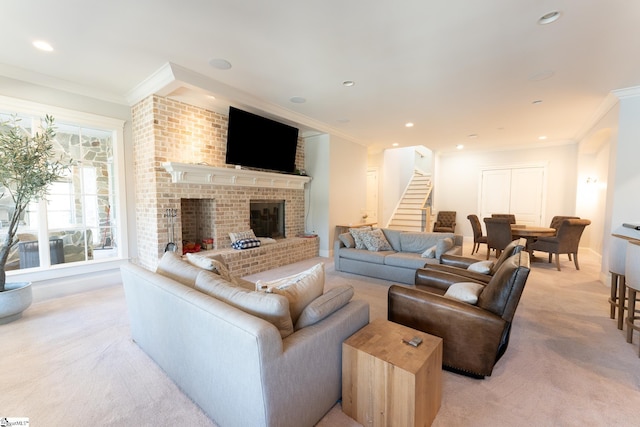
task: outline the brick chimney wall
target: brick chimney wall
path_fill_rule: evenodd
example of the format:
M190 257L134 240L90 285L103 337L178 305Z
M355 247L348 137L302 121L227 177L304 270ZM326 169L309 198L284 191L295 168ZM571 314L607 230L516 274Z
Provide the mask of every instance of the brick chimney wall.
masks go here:
M162 97L153 95L141 101L132 108L136 205L136 217L138 256L137 263L153 271L170 238L169 220L165 215L168 209L176 209L178 213L174 225L174 236L180 252L182 248L181 199L209 199L213 211L202 215L211 218L216 249L230 248L229 232L249 230L250 213L249 205L251 199L270 200L285 200L286 208L285 232L288 237L304 232L304 190L223 186L217 185L172 183L170 175L162 166L162 162L205 163L211 166L234 168L225 163L228 116ZM299 138L295 166L301 170L304 166L304 142Z

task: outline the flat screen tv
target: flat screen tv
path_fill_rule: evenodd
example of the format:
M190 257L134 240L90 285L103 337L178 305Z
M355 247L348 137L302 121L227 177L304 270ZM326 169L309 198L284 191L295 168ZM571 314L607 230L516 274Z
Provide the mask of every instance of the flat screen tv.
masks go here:
M230 107L229 114L226 159L227 164L251 167L289 173L293 173L295 169L295 161L298 136L298 129L294 127L232 107Z

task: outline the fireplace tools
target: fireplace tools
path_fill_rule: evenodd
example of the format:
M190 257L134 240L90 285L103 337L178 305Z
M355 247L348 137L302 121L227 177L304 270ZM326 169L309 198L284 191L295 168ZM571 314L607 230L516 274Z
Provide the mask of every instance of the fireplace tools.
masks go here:
M164 216L168 219L168 226L170 241L165 247L165 252L169 251L176 252L178 248L174 241L175 240L174 231L175 218L177 215L177 209L166 209Z

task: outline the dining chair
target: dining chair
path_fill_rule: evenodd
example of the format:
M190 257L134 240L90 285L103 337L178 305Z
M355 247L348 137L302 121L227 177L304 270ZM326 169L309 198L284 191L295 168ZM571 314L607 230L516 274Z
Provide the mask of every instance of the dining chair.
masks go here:
M480 221L477 215L471 214L466 217L469 219L473 231L474 245L472 249L471 255L479 251L480 244L487 244L487 236L482 234L482 229Z
M501 252L513 241L512 236L510 222L509 218L496 218L493 217L489 218L484 218L485 225L487 233L487 254L486 259L489 260L490 251L495 248L496 251L496 257L499 257Z
M509 220L510 224L516 224L516 219L514 214L492 214L491 217L494 218L506 218Z
M560 266L560 254L572 254L576 270L580 270L577 255L580 239L585 227L589 225L591 221L587 219L564 219L558 228L556 236L546 236L540 237L528 247L533 251L537 250L549 253L549 262L552 263L552 255L556 253L556 266L558 271L561 271Z

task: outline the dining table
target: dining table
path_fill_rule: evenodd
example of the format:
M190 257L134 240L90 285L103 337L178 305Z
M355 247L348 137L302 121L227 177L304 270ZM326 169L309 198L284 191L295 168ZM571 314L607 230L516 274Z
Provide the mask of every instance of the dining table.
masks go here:
M530 248L530 244L537 240L537 238L541 237L550 236L555 236L556 232L555 228L539 226L528 225L518 224L511 224L511 228L512 238L525 238L527 243L526 244L526 248L528 252L532 255L532 251Z

